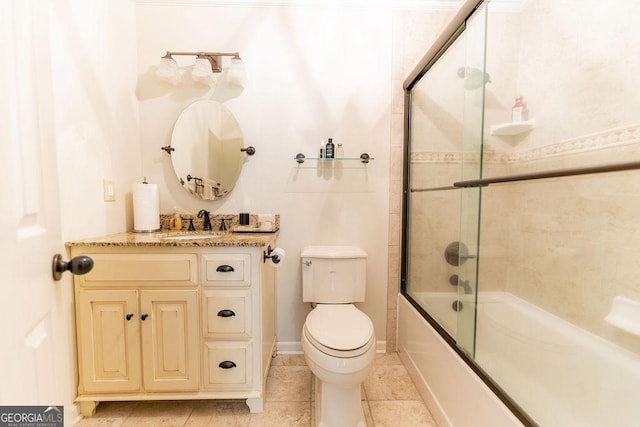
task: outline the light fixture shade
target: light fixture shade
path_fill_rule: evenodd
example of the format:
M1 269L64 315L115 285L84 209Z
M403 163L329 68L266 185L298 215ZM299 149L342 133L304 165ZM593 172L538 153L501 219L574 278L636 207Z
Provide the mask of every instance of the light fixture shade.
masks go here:
M198 82L205 85L213 85L214 83L212 68L211 64L208 59L200 57L196 59L192 73L192 77L194 81Z
M173 85L177 85L181 82L181 78L176 61L172 58L168 57L162 57L157 70L156 75L160 80L165 81Z
M243 87L248 83L248 79L245 68L244 64L240 58L231 58L231 65L227 72L227 81L232 84Z

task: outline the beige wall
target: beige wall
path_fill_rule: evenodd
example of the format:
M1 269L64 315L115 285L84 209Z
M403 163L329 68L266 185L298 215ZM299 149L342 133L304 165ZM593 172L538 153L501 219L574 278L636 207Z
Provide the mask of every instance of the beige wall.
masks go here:
M56 35L53 39L56 100L56 120L64 241L132 229L130 187L144 176L161 186L161 212L170 212L175 207L192 214L203 207L215 213L274 212L282 214L281 246L288 250L288 259L279 270L278 327L279 341L297 341L308 307L301 302L298 254L306 244L357 244L369 252L367 301L361 306L373 319L378 341L395 342L395 298L399 285L402 118L402 80L452 16L457 3L437 10L427 1L425 7L396 3L365 5L270 5L265 3L235 7L226 2L204 3L108 1L87 4L70 0L56 2L52 14ZM255 145L258 154L246 161L241 178L231 195L219 202L197 202L175 184L167 155L158 148L167 144L174 121L185 106L200 98L222 99L239 121L247 145ZM161 85L152 73L165 50L201 50L241 51L251 82L241 94L221 85L213 92L188 83L177 89ZM341 192L317 191L317 176L305 175L303 189L288 190L296 165L292 159L298 151L313 156L321 140L330 137L343 143L347 156L367 152L376 158L363 176L359 169L346 175ZM116 202L102 202L102 179L116 180ZM366 192L358 192L364 178Z
M136 74L135 51L135 6L131 0L56 0L37 4L50 13L51 64L55 126L55 138L60 191L61 234L64 241L124 231L130 214L126 194L140 173L140 150L138 126L138 109L135 94ZM54 338L59 343L65 343L56 366L59 390L62 394L57 402L65 406L65 418L71 425L78 414L72 403L77 394L77 376L76 372L73 293L70 275L57 282L56 310L63 314L56 322L56 330L65 334ZM103 202L103 179L115 180L116 186L116 202Z
M131 186L145 175L162 186L162 212L167 212L177 206L190 213L205 207L216 213L259 212L276 212L282 215L281 243L290 256L279 272L278 310L280 340L297 341L307 308L301 301L297 254L305 244L359 244L370 253L368 299L362 307L374 320L378 339L395 345L395 298L399 285L402 101L401 82L454 11L415 7L404 9L394 2L382 7L275 7L264 5L242 8L221 1L218 8L174 6L179 2L137 2L130 0L57 0L46 3L50 13L55 125L63 241L131 230ZM151 72L166 49L241 50L251 81L245 92L235 98L228 92L222 94L240 122L248 144L256 146L259 154L248 160L237 189L222 202L198 203L171 183L171 168L159 147L166 144L177 113L195 99L214 95L193 86L182 92L160 87ZM347 155L367 151L377 159L369 165L365 193L286 192L296 152L315 153L320 139L331 136L344 143ZM66 402L73 400L76 392L74 349L70 347L68 360L58 378L68 378ZM70 314L62 328L69 334L59 338L74 345L72 288L59 302L62 311ZM103 202L103 179L115 180L116 202ZM307 178L309 188L316 184Z
M211 3L194 5L150 1L139 4L137 10L139 83L137 92L140 103L143 155L143 173L160 186L162 211L169 212L175 206L190 213L205 208L216 213L236 213L240 211L280 213L282 226L279 243L290 255L278 272L278 340L285 343L297 341L309 306L301 302L299 254L303 246L310 244L350 244L362 246L369 253L367 297L361 307L373 320L378 341L388 340L395 348L395 297L399 285L400 205L402 106L401 82L454 12L455 3L445 10L403 8L396 3L367 5L361 4L315 3L255 4L250 7ZM223 101L239 121L247 145L255 146L258 154L246 160L240 180L230 196L215 202L197 202L176 185L168 157L158 149L168 143L175 118L186 105L201 97ZM183 85L177 88L164 86L152 76L159 59L166 50L200 50L239 51L245 62L250 82L243 92L229 92L222 82L213 91L195 86L186 75ZM299 152L315 156L321 140L329 137L344 144L346 156L357 156L364 151L375 157L364 172L360 165L337 181L314 171L296 174L297 166L292 159Z
M123 231L127 229L127 219L131 214L128 199L132 183L138 180L140 173L140 151L137 101L135 97L136 77L135 18L135 6L132 0L93 0L89 2L70 0L53 1L52 14L52 58L59 173L63 239L70 240ZM103 202L103 179L115 180L116 202Z

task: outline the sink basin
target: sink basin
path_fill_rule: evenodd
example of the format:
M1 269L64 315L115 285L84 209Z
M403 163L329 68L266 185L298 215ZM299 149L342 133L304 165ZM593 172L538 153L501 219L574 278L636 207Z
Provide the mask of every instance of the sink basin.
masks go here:
M210 239L217 238L221 236L220 234L206 233L199 233L195 234L187 234L169 235L161 236L160 239L163 240L193 240Z

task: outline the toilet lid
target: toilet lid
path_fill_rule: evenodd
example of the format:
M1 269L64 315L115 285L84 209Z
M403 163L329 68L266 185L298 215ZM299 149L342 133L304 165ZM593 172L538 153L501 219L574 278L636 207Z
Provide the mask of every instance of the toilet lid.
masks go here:
M364 346L370 341L373 334L373 326L371 321L368 316L351 304L320 304L308 314L305 324L305 327L307 332L313 340L325 347L336 350L343 351L347 351L357 349Z

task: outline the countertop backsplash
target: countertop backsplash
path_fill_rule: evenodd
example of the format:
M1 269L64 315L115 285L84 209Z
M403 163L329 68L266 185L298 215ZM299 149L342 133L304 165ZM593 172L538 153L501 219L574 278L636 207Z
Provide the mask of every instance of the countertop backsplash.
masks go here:
M220 230L221 224L223 219L225 220L226 230L232 230L240 227L239 214L210 214L210 216L212 231L216 231ZM189 219L192 218L196 231L202 231L204 228L204 219L197 216L197 214L180 214L182 221L182 229L177 231L188 231ZM171 219L173 218L173 214L160 214L160 223L161 231L169 231ZM247 230L251 228L258 229L261 225L259 219L262 214L250 214L249 226L242 226ZM280 226L280 214L273 214L275 221L273 231L279 230Z

